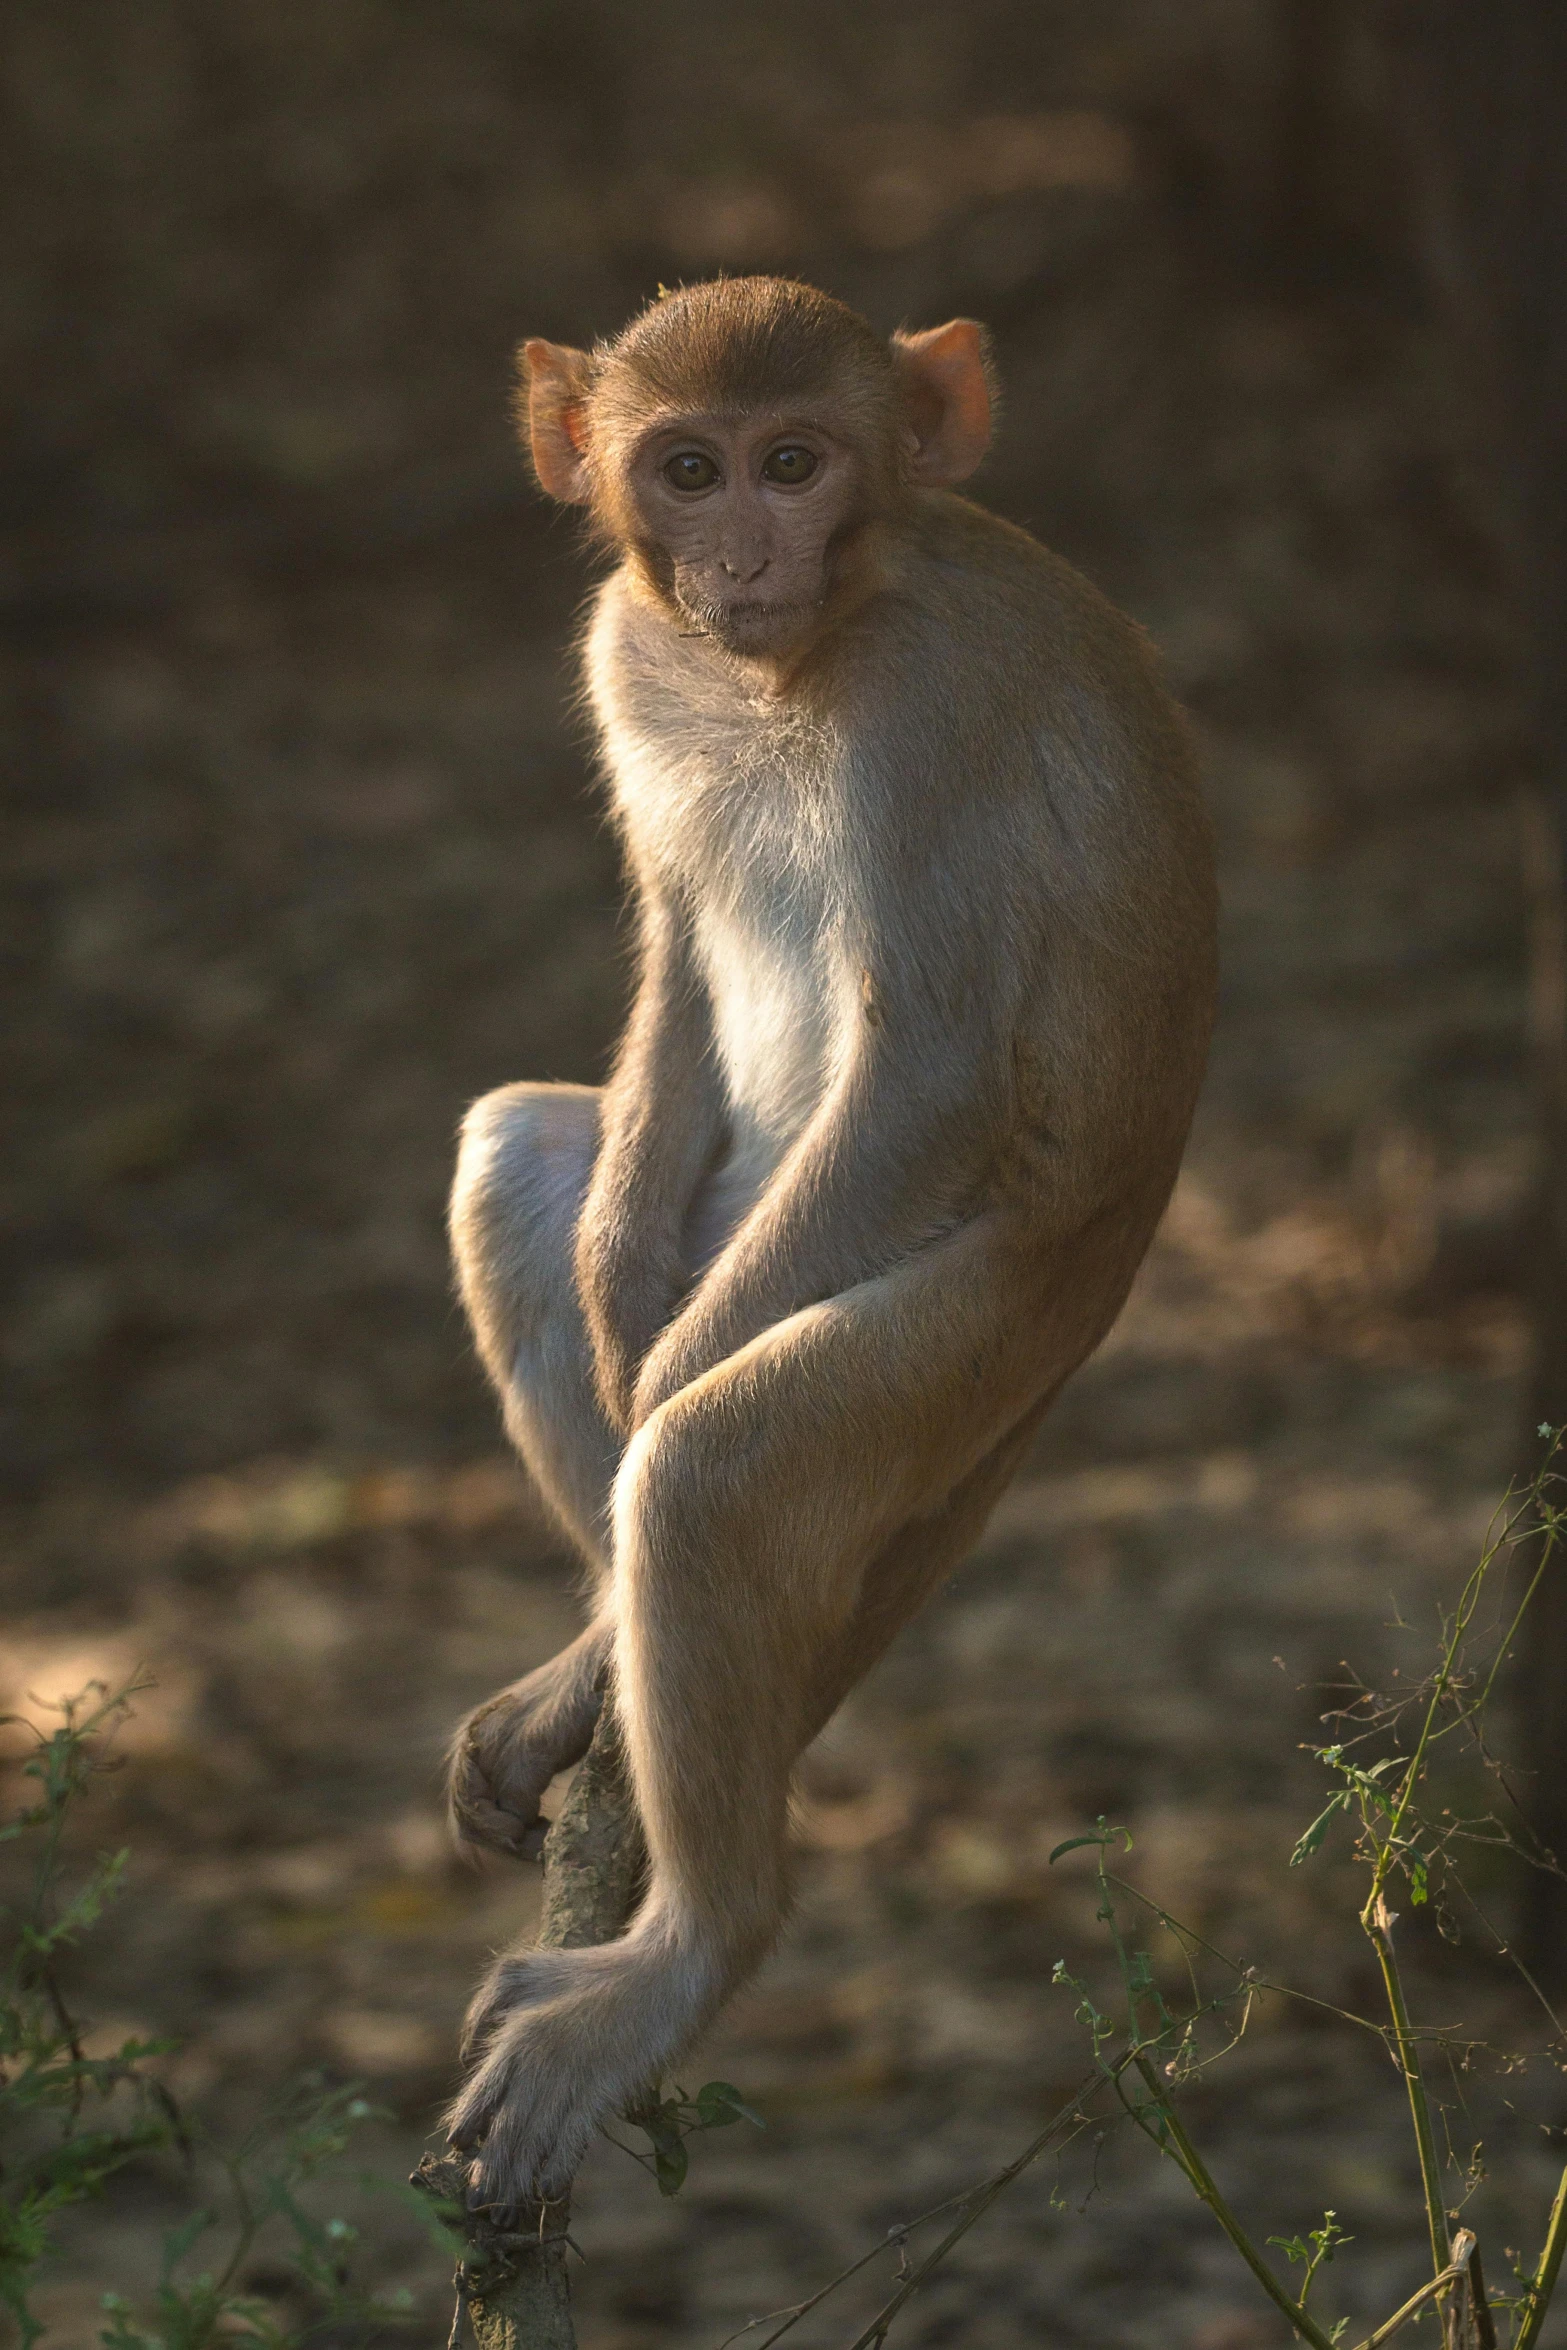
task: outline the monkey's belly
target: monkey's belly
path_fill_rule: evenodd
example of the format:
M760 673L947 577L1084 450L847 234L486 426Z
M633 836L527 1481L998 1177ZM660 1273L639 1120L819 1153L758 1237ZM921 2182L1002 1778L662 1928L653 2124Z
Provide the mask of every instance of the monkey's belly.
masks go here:
M774 1136L731 1113L730 1133L722 1156L700 1183L687 1214L682 1241L682 1259L692 1280L700 1277L744 1219L768 1183L792 1136Z
M726 1244L755 1201L761 1187L751 1167L728 1156L701 1183L686 1215L680 1253L689 1280L697 1281Z

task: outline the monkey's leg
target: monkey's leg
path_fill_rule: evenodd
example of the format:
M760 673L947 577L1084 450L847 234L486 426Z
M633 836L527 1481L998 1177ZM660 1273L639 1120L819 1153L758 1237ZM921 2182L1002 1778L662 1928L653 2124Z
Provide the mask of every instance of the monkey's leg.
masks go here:
M481 1358L501 1399L506 1428L543 1496L599 1579L608 1572L606 1510L622 1447L596 1397L591 1356L573 1273L573 1238L600 1139L597 1089L571 1085L515 1084L481 1097L464 1119L448 1217L460 1290Z
M971 1228L861 1288L790 1317L659 1407L630 1444L616 1487L617 1700L650 1856L650 1891L629 1934L600 1950L525 1953L499 1962L469 2018L477 2067L449 2117L453 2142L476 2151L475 2192L499 2204L558 2186L572 2171L597 2120L665 2067L769 1946L784 1910L787 1794L796 1757L842 1690L856 1653L872 1654L908 1606L866 1578L911 1520L934 1519L991 1455L996 1489L1014 1464L1002 1444L1053 1380L1039 1375L1036 1325L1013 1282L999 1280L986 1235ZM906 1553L916 1600L982 1515L979 1485L955 1507L948 1529Z
M572 1267L573 1235L598 1145L598 1095L586 1087L520 1084L480 1099L465 1119L451 1204L452 1242L461 1291L482 1359L501 1397L506 1428L545 1499L588 1564L595 1585L593 1621L559 1656L484 1702L459 1727L450 1751L449 1788L452 1823L462 1838L516 1854L536 1853L544 1831L538 1804L552 1777L580 1759L591 1739L614 1638L607 1606L608 1552L605 1513L621 1447L599 1404Z
M901 1527L865 1570L857 1606L838 1647L825 1658L812 1694L810 1737L823 1729L844 1699L877 1662L896 1635L975 1545L1000 1495L1015 1476L1057 1389L1031 1404L1022 1418L957 1486L933 1514L919 1516Z

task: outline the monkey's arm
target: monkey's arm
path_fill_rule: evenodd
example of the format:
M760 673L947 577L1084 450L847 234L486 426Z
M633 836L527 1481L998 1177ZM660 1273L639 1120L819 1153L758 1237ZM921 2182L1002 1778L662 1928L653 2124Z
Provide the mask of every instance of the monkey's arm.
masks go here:
M678 909L654 891L641 895L641 981L616 1062L603 1092L600 1146L578 1227L574 1262L602 1399L614 1424L628 1429L639 1366L670 1317L685 1279L679 1244L686 1211L718 1138L721 1110L711 1057L708 1013Z

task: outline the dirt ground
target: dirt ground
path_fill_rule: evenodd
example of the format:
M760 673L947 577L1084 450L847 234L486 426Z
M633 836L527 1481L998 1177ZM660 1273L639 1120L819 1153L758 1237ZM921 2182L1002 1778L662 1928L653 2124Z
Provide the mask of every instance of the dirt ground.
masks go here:
M537 1877L455 1865L438 1815L438 1754L459 1711L556 1648L575 1623L569 1567L507 1460L448 1289L440 1216L455 1118L489 1084L599 1072L623 999L615 866L568 701L572 621L591 567L527 491L506 439L507 348L523 330L585 339L677 273L795 264L890 324L969 311L994 322L1008 408L979 494L1081 563L1151 629L1202 732L1223 863L1225 996L1210 1078L1181 1186L1127 1315L1063 1400L978 1553L832 1726L803 1775L798 1906L784 1945L687 2069L734 2080L768 2124L701 2141L677 2203L606 2146L579 2191L582 2350L718 2344L1018 2149L1082 2076L1085 2042L1051 1970L1099 1948L1083 1865L1045 1857L1102 1813L1132 1828L1139 1883L1208 1936L1330 1999L1372 2000L1346 1871L1285 1867L1322 1775L1303 1753L1336 1679L1416 1663L1517 1459L1529 1151L1515 795L1524 755L1494 572L1464 456L1463 373L1390 226L1370 55L1353 42L1301 99L1291 11L1254 5L752 11L393 6L49 5L20 0L5 39L23 236L3 336L19 399L3 557L14 783L6 891L5 1089L21 1146L7 1161L5 1694L20 1704L144 1666L156 1676L84 1842L132 1846L129 1888L71 1986L102 2039L133 2025L179 2037L175 2090L219 2128L300 2067L361 2078L397 2118L366 2133L364 2168L405 2174L453 2080L455 2025L486 1952L528 1925ZM1031 2172L968 2238L893 2339L1249 2350L1279 2328L1169 2164L1117 2138ZM1264 2233L1303 2230L1331 2204L1357 2241L1332 2278L1357 2330L1420 2280L1422 2232L1398 2080L1371 2040L1265 2000L1245 2042L1191 2102L1216 2171ZM1536 2238L1566 2104L1557 2073L1522 2088L1479 2066L1453 2137L1495 2122L1477 2225ZM146 2285L176 2182L149 2170L75 2224L46 2303L60 2350L91 2343L102 2291ZM396 2206L369 2199L359 2216L386 2281L419 2295L418 2350L446 2340L445 2277ZM1411 1927L1432 2000L1503 2043L1538 2035L1489 1975ZM892 2251L796 2338L846 2342L896 2266ZM1306 171L1284 135L1303 113L1339 143Z

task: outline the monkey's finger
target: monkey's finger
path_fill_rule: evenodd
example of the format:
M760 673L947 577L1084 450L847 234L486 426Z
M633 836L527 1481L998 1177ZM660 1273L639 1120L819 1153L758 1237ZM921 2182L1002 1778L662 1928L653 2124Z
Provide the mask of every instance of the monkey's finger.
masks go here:
M470 1750L463 1750L454 1758L448 1785L449 1814L453 1830L461 1841L517 1856L532 1857L537 1853L545 1824L540 1820L533 1790L500 1790ZM516 1795L520 1800L504 1801L502 1795Z
M474 2154L482 2144L500 2101L500 2092L496 2081L479 2076L455 2101L447 2116L447 2143L454 2151L464 2154Z
M486 2212L495 2231L512 2230L520 2224L523 2215L515 2206L499 2205L490 2200L480 2161L474 2160L467 2164L461 2198L469 2212ZM471 2151L467 2147L453 2150L463 2153Z

